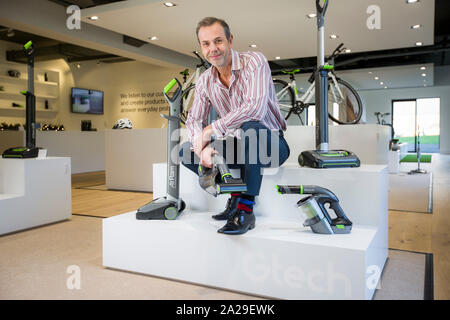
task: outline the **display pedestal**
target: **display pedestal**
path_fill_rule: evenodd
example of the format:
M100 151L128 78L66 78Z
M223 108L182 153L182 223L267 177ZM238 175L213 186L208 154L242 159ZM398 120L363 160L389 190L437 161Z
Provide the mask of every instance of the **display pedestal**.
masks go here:
M199 187L197 176L182 166L180 172L181 196L188 206L176 221L144 221L135 219L135 211L103 220L103 265L107 267L174 279L263 296L284 299L371 299L387 258L388 233L387 212L388 188L386 166L369 165L351 169L326 169L322 170L285 166L277 170L266 170L260 195L255 206L256 228L240 236L218 234L217 230L226 222L212 220L211 215L223 209L228 196L212 197ZM300 199L299 195L279 195L274 188L274 184L314 184L330 189L339 197L342 208L354 223L352 233L344 235L326 235L314 234L311 230L300 225L300 219L295 204ZM165 164L154 164L154 198L165 194Z
M0 235L72 218L71 217L71 173L70 158L58 158L51 157L47 158L25 159L4 159L0 158Z

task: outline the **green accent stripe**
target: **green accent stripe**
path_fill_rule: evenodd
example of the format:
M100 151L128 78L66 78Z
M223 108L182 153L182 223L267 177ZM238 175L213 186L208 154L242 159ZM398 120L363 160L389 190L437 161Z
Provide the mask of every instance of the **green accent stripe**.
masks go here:
M228 176L232 176L231 173L226 173L222 175L221 179L223 180L224 177Z
M300 185L300 194L303 194L303 185Z
M164 91L165 95L166 94L174 87L177 82L175 78L170 81L172 82L169 82L169 84L165 86Z
M26 95L27 93L27 92L25 89L24 91L20 91L21 94Z
M24 46L25 49L27 50L31 47L32 43L32 41L31 40L27 42Z
M335 226L339 229L345 229L345 226L343 225L337 225Z
M332 65L325 65L324 64L323 69L327 70L331 70L335 67Z

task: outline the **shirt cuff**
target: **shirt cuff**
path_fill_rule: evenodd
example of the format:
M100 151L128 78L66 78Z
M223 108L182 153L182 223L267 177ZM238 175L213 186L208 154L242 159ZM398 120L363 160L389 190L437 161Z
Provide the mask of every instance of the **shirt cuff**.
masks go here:
M224 130L222 126L221 119L214 121L211 125L212 128L216 137L217 138L221 138L225 135L226 131Z

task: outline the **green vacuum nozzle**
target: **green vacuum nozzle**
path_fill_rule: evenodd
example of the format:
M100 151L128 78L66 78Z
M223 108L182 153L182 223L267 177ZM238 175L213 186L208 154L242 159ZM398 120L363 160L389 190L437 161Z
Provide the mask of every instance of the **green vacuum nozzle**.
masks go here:
M174 87L177 82L175 78L171 80L164 88L164 93L166 93L166 94Z

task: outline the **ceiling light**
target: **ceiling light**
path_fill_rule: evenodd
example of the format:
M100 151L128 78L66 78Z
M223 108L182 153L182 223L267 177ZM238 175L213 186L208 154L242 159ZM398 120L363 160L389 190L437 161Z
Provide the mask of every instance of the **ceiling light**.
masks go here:
M309 18L315 18L317 15L315 13L311 13L306 16Z
M421 42L416 42L415 45L417 46L421 46L424 44Z
M159 40L159 38L155 36L153 36L149 38L150 40L154 41Z
M419 2L419 0L406 0L407 5L408 4L411 4Z
M422 70L426 70L426 68L427 67L423 66L419 69Z
M373 72L371 71L369 71L368 74L373 74Z
M253 44L251 44L250 47L253 48L257 48L257 45Z
M277 60L280 60L282 58L278 56L274 58Z
M173 7L177 5L175 4L170 2L166 2L163 4L167 7Z
M333 34L329 36L331 37L329 38L333 39L337 39L338 37L338 35Z
M386 89L389 87L385 86L383 87Z
M95 21L99 19L99 17L97 16L92 16L90 17L89 18L89 19Z
M424 73L421 74L423 75L421 76L426 77L426 74Z
M380 85L384 85L384 82L380 82Z
M373 79L378 80L379 80L379 77L376 77Z
M79 70L81 67L81 66L78 62L78 64L76 64L76 66Z
M351 51L351 49L345 49L345 53L350 53Z
M418 24L411 26L411 29L418 29L422 27L422 25Z

